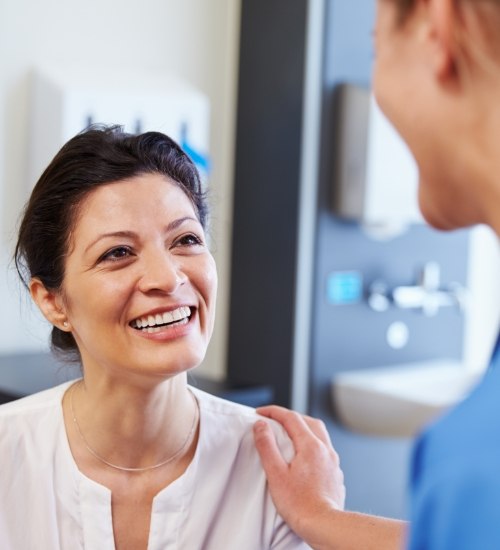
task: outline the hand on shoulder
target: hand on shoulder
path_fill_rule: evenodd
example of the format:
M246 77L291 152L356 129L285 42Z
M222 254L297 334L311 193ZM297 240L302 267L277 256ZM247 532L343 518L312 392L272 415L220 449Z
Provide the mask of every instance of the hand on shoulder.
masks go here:
M276 406L271 406L258 409L259 414L275 420L282 424L293 443L295 454L290 462L286 461L279 449L274 435L268 423L264 420L257 421L254 428L255 441L268 481L271 495L280 514L298 535L307 540L309 535L310 526L314 524L319 516L329 515L333 511L343 509L345 500L344 478L338 455L332 446L329 435L322 421Z
M327 429L322 421L276 406L270 406L257 409L258 413L279 422L288 434L296 452L288 463L279 450L273 431L265 419L255 422L254 431L255 442L267 477L271 495L278 511L294 532L316 550L380 550L395 550L403 547L407 527L406 522L352 512L344 511L345 493L344 478L338 455L332 445Z

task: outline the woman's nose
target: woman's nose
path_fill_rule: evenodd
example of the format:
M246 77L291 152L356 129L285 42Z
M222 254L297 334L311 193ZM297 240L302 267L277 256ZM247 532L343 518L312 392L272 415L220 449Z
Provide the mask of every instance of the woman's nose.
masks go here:
M164 252L152 254L145 258L142 267L142 274L139 283L139 287L142 292L147 292L158 291L170 294L174 293L180 286L186 282L187 277L182 268L181 264L169 254Z

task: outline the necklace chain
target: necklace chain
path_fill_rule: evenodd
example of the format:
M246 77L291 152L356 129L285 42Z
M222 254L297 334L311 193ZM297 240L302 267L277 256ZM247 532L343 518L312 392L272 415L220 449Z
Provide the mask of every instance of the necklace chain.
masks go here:
M110 467L121 471L134 472L142 472L159 468L175 460L185 449L191 440L197 424L198 414L198 407L196 399L193 393L189 391L195 405L195 410L192 424L186 438L179 449L175 453L165 460L161 462L151 466L137 468L125 467L114 464L106 460L102 457L90 446L82 432L75 414L73 402L73 396L75 389L81 382L78 382L72 386L70 394L70 406L74 424L84 445L88 451L90 453L101 462Z

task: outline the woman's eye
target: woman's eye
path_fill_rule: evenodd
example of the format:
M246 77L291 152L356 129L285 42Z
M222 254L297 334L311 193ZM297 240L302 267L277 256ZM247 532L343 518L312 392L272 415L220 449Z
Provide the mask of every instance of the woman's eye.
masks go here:
M193 234L187 234L182 236L177 240L175 244L178 246L190 246L199 245L203 244L203 242L197 235Z
M120 246L112 249L107 252L101 257L99 261L117 261L121 259L129 257L131 255L131 251L128 247L124 246Z

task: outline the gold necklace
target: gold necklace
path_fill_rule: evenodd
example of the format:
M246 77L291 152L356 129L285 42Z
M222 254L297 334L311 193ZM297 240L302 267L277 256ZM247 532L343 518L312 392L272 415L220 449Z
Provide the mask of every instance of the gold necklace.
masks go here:
M72 386L70 393L70 407L74 423L85 447L93 456L101 462L110 467L121 471L134 472L142 472L159 468L171 462L179 456L185 449L191 440L197 424L198 414L198 407L196 399L193 393L189 391L195 405L195 410L191 427L187 436L179 449L175 453L165 460L157 464L150 466L138 468L125 467L114 464L106 460L98 454L95 450L91 448L81 430L75 414L73 402L73 396L75 389L81 382L78 382Z

